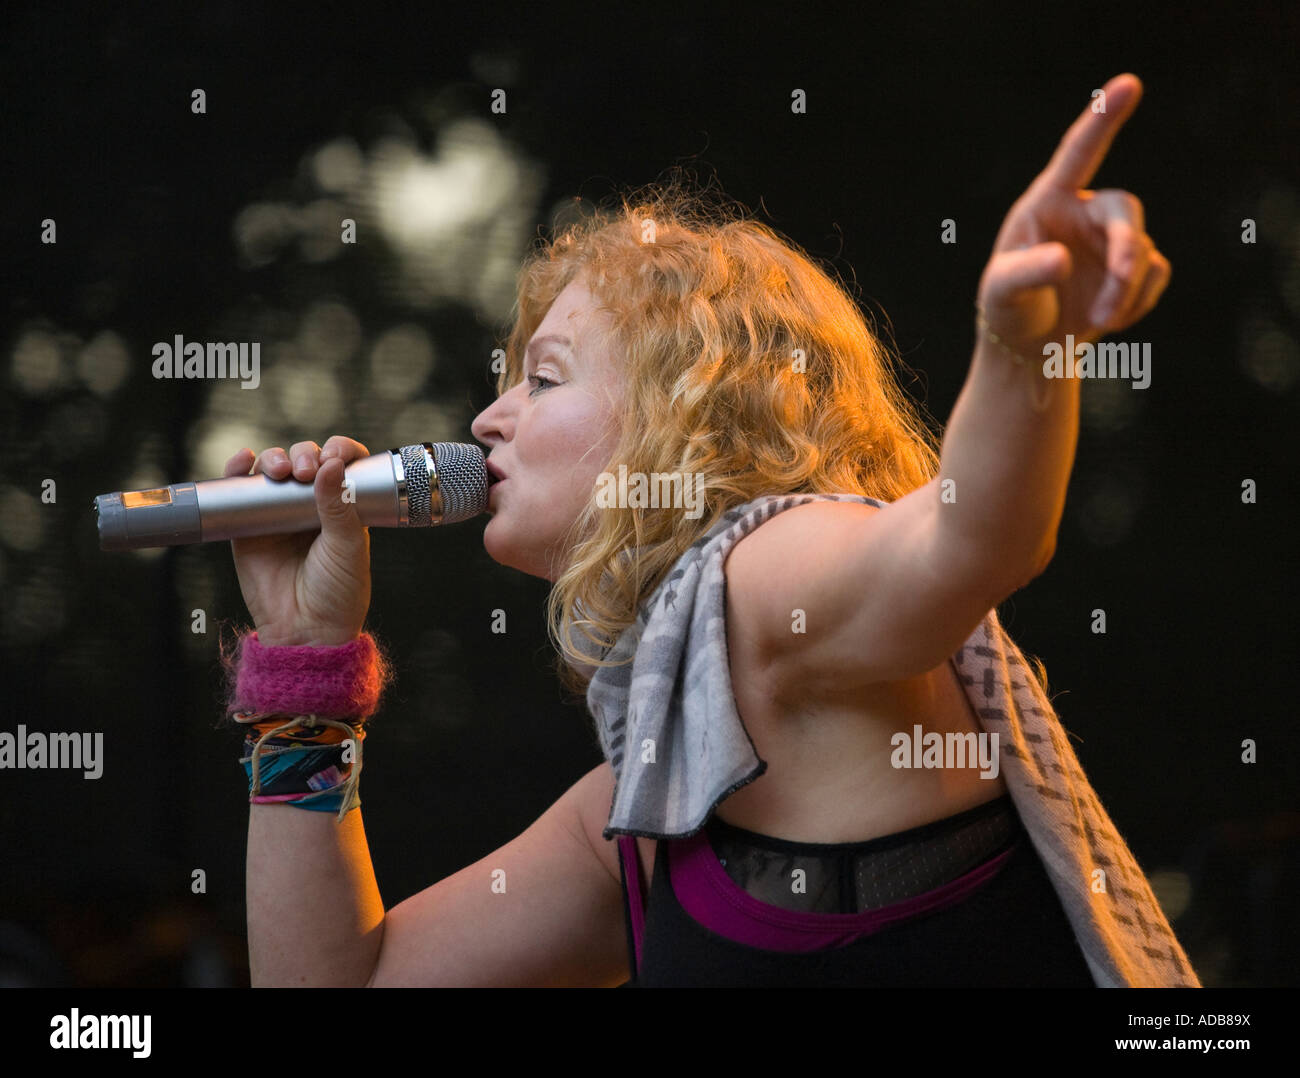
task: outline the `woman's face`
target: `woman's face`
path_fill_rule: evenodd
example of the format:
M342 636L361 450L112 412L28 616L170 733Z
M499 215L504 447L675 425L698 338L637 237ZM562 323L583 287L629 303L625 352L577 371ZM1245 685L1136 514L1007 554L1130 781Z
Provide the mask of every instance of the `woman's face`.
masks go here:
M490 486L488 512L491 517L484 534L485 549L496 562L554 582L568 557L562 542L567 530L592 497L597 478L605 468L618 437L614 412L621 395L621 375L617 369L608 314L594 310L595 301L579 277L559 294L529 342L524 361L524 379L477 416L471 427L474 437L488 447L489 462L505 479Z

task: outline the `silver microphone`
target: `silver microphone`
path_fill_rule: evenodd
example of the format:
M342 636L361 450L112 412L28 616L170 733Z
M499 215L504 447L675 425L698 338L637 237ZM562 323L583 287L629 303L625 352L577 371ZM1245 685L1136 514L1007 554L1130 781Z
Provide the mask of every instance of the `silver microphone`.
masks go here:
M101 551L113 551L190 544L254 536L320 530L312 483L289 478L278 480L259 474L183 483L157 489L103 494L94 499ZM344 498L354 500L363 525L383 527L424 527L465 521L487 510L488 477L481 447L459 443L423 443L377 453L352 462L345 468Z

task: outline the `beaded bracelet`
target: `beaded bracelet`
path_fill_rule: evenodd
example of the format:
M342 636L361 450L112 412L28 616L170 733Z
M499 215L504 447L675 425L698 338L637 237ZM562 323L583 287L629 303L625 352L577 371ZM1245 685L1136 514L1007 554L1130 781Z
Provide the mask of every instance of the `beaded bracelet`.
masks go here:
M1039 381L1046 382L1046 376L1039 377L1035 375L1036 365L1008 346L992 329L986 318L981 305L977 302L975 306L977 336L982 333L990 342L1002 350L1017 365L1029 371L1035 383L1035 387L1032 391L1030 398L1036 412L1046 411L1050 398L1050 393L1046 391L1040 401L1036 386Z

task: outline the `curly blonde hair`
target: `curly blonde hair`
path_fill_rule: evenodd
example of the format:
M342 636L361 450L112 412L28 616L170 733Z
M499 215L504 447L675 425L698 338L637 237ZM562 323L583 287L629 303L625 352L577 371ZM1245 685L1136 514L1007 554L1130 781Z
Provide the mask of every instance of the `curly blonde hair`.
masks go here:
M612 321L624 384L618 441L606 469L697 477L704 512L693 520L679 508L603 508L593 496L566 536L567 563L555 579L547 605L548 632L558 652L557 671L565 688L581 694L606 654L683 553L730 508L768 493L855 493L890 503L934 478L939 468L938 442L922 409L908 398L895 380L892 355L840 282L803 250L733 202L711 199L677 178L617 196L615 209L601 208L534 248L519 271L515 320L506 337L496 392L503 395L523 377L523 350L559 293L579 276Z

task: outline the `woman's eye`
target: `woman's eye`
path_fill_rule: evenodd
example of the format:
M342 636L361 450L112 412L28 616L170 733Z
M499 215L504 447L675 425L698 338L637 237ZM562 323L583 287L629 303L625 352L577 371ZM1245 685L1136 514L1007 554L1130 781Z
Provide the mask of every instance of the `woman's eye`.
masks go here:
M549 386L554 386L556 383L542 376L533 375L527 377L530 383L545 383ZM533 396L543 388L540 384L529 393L529 396Z

